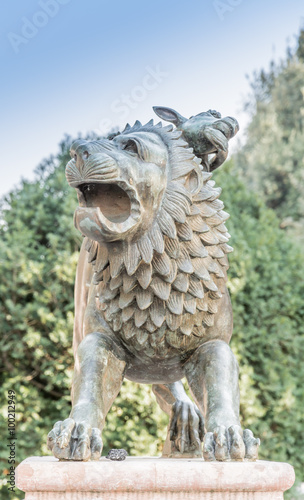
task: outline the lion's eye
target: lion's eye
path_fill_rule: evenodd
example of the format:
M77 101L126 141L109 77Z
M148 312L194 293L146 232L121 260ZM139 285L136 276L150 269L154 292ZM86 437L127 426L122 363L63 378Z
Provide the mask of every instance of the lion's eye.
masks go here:
M134 140L130 140L124 145L123 149L126 151L136 154L138 154L138 148L136 142Z

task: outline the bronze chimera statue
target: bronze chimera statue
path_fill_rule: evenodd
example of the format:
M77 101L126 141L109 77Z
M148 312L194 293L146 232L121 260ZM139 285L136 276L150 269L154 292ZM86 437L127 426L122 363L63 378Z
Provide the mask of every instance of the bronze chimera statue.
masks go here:
M106 416L119 392L124 378L137 382L151 384L159 405L171 417L163 457L200 457L202 444L204 460L256 460L259 443L250 430L242 430L239 418L238 364L228 344L232 333L232 309L226 285L227 255L232 249L227 243L229 238L225 224L228 217L219 198L221 190L215 186L211 172L226 160L229 139L239 130L237 121L211 110L187 119L170 108L154 107L156 114L161 118L174 124L166 126L137 122L110 140L87 141L78 139L71 147L71 159L66 168L67 181L78 192L79 206L75 212L75 224L84 237L76 276L74 345L75 367L72 391L72 410L69 418L55 424L48 437L48 445L58 459L75 460L99 459L102 451L101 433ZM195 403L188 397L181 381L185 376Z

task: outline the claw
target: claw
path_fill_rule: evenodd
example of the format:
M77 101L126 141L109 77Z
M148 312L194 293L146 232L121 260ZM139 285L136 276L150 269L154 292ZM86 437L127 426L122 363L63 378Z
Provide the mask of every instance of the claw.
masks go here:
M224 435L221 434L217 436L216 440L216 444L221 447L223 447L226 442L226 439Z
M53 429L48 433L47 440L47 446L50 451L52 451L57 438L59 435L60 434L62 421L59 421L55 423Z
M91 458L95 460L99 459L102 450L103 444L101 437L101 431L97 428L93 428L85 422L76 423L71 417L63 422L57 422L48 436L48 447L53 453L55 457L64 460L78 460L87 461Z
M201 441L200 439L198 430L196 428L192 427L190 430L190 448L191 450L200 449L201 445Z
M228 441L226 432L226 428L223 426L219 426L214 430L215 442L215 456L216 460L221 461L225 461L229 460L229 456Z
M184 439L180 439L179 442L179 451L182 453L184 453L186 446L186 440Z
M62 449L66 448L69 444L72 432L75 426L75 422L72 418L68 418L61 423L61 431L59 435L56 440L56 443L59 448Z
M56 443L59 447L60 448L62 449L67 447L69 443L69 440L70 436L66 433L57 438Z
M84 461L88 461L90 458L90 441L88 437L87 436L84 440L79 442L77 447L74 453L73 458L75 460Z
M54 431L50 431L50 432L47 437L47 446L50 451L52 451L56 437L54 433L52 432Z
M201 456L201 443L199 436L203 434L203 419L197 407L190 401L184 401L178 400L172 405L171 414L171 419L169 429L169 433L172 449L174 453L178 452L181 454L187 454Z
M233 460L234 461L243 461L245 459L253 461L258 459L258 448L260 444L260 440L254 437L252 432L248 429L244 430L238 425L231 425L228 429L224 426L220 425L213 432L209 432L206 434L204 439L203 454L205 460L210 461L214 460L223 461Z
M230 443L230 457L232 460L239 461L243 461L245 456L245 445L243 439L243 432L241 427L237 425L236 425L229 427L228 431L229 433L231 445Z
M91 453L91 459L93 460L97 460L100 458L103 446L103 442L101 436L101 432L98 428L94 428L93 427L90 441Z
M92 431L92 427L84 422L78 424L76 432L77 433L75 445L76 444L75 450L72 454L73 459L86 461L89 460L91 452L90 451L90 438Z
M83 439L84 437L86 438L91 436L92 431L92 427L84 422L80 422L77 427L78 438Z
M206 432L204 439L203 452L203 456L206 462L207 461L215 461L215 445L214 441L213 434L212 432L208 432L207 434Z
M243 435L244 433L244 440L246 452L245 454L245 458L250 461L254 461L258 459L258 450L260 443L260 439L254 437L252 431L248 429L245 429Z

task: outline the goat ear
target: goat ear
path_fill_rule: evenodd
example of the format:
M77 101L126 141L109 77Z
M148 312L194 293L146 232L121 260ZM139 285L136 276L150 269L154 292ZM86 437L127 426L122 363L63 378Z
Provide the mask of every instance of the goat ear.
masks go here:
M177 126L178 126L188 120L176 111L170 108L164 107L154 106L153 109L156 114L162 119L173 123Z

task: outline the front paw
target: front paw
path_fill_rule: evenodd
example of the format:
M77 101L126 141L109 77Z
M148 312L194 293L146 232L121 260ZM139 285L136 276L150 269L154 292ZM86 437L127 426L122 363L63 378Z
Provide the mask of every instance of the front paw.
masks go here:
M92 428L85 421L77 422L71 418L65 419L67 420L57 422L48 435L47 443L48 447L53 453L55 457L64 460L87 461L91 459L94 460L98 460L101 455L103 445L101 437L101 431L97 428Z
M172 451L171 455L188 454L201 456L201 442L203 441L204 431L204 421L200 412L196 406L191 400L185 401L178 400L173 405L171 411L171 420L169 425L171 446Z
M260 439L254 437L252 431L246 429L243 431L241 427L237 425L234 425L228 428L221 426L216 427L213 432L207 432L204 439L203 450L203 456L206 461L241 461L245 460L254 461L258 459L258 450L260 443Z

